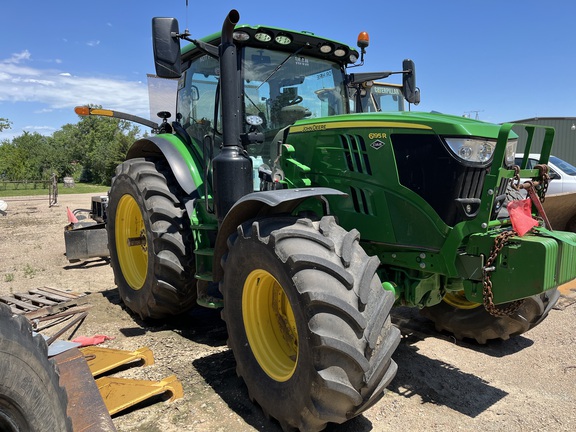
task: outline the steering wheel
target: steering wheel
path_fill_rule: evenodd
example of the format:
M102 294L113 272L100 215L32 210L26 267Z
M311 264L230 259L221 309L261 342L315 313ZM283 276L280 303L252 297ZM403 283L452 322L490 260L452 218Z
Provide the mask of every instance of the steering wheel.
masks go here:
M288 107L289 106L295 105L303 101L303 98L300 96L296 96L292 101L291 99L288 103Z

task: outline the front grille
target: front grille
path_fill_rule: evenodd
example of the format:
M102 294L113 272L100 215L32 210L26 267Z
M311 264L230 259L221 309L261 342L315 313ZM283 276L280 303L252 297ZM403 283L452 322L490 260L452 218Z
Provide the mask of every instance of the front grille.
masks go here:
M482 189L484 181L486 174L486 170L468 167L464 167L463 179L460 190L458 193L458 197L469 198L477 198L481 196Z
M391 139L394 150L400 183L418 194L430 204L447 225L453 226L459 222L475 217L479 209L481 196L485 178L490 167L476 167L464 166L450 154L438 136L426 134L392 134ZM503 196L507 184L503 181L497 196ZM495 205L493 219L496 215L497 210Z

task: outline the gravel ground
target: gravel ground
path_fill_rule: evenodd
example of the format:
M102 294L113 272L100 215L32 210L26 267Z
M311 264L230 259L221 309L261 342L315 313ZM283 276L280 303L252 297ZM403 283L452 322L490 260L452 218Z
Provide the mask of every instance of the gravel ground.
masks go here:
M82 300L92 305L87 318L73 336L103 334L114 337L102 346L133 350L147 345L154 352L155 364L121 371L118 376L157 380L176 374L184 387L184 397L173 401L155 400L114 416L113 421L119 431L194 431L203 432L226 431L281 431L277 424L267 420L257 406L252 404L240 379L236 378L234 358L226 345L226 329L217 312L198 308L181 317L151 326L141 322L122 306L109 264L100 258L72 264L66 260L63 233L66 222L66 209L88 208L91 194L59 195L59 205L49 208L47 199L39 200L6 198L9 207L5 214L0 214L0 295L24 292L30 289L47 286L89 294ZM513 431L576 431L576 306L572 303L576 294L576 282L563 287L563 292L570 296L561 301L542 324L525 334L506 341L481 346L456 341L449 336L436 333L430 322L411 309L401 308L394 310L394 320L402 326L403 338L394 357L400 369L383 400L362 415L342 425L329 425L327 431L350 432L413 430L441 431L450 430Z

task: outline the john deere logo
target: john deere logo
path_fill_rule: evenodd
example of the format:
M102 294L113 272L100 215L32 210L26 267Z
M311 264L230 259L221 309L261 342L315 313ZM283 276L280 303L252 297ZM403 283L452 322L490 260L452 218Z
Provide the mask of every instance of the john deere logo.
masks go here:
M382 141L378 140L375 141L371 143L371 147L377 150L384 146L384 143Z

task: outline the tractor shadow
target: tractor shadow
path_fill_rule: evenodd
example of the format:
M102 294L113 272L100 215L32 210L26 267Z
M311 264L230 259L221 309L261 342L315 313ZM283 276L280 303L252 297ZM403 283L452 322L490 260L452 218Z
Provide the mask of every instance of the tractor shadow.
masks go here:
M392 321L401 331L402 335L409 338L414 343L420 340L431 338L443 340L462 348L478 352L496 358L500 358L515 354L530 347L535 343L531 340L521 335L513 337L508 340L492 340L482 345L471 339L458 340L450 333L437 331L432 321L422 316L416 308L408 307L398 307L392 309L391 316Z
M237 376L235 370L236 364L232 351L228 350L193 360L193 365L204 380L233 411L240 416L248 424L258 430L265 430L269 432L282 432L280 425L273 419L268 420L258 405L250 401L247 389L242 379ZM341 425L329 424L324 431L331 432L367 432L373 430L373 424L361 414Z
M70 264L63 266L63 270L74 270L87 269L104 266L108 266L110 263L109 257L99 257L83 260L70 261Z
M220 315L220 310L208 309L198 306L194 307L186 313L160 320L142 320L122 303L116 289L116 293L110 292L105 293L108 298L113 303L118 302L126 313L130 315L135 324L135 327L123 327L118 330L126 337L132 337L139 336L149 333L171 331L186 339L199 344L211 347L219 347L226 346L227 336L227 332L225 324Z
M404 337L393 357L399 365L398 373L387 389L405 398L419 397L422 404L432 404L440 406L444 406L471 418L476 417L507 396L507 392L493 386L478 376L464 372L455 366L437 359L433 359L419 353L419 349L413 344L417 341L411 336Z
M428 338L440 339L452 344L457 348L467 349L496 358L500 358L517 353L533 345L533 341L523 336L517 336L508 340L490 341L483 346L472 340L459 341L450 334L436 331L433 323L419 314L418 309L402 307L391 310L392 321L401 331L403 338L393 357L399 366L397 375L388 387L389 390L405 398L419 397L422 402L446 407L474 419L509 394L504 391L491 385L480 377L463 371L455 366L440 360L434 359L420 353L417 343Z
M389 391L405 398L417 397L424 403L447 407L473 419L507 396L507 392L492 386L480 377L464 372L455 366L426 356L420 353L416 343L430 337L451 342L459 348L473 350L496 358L511 355L531 346L534 342L520 335L507 341L494 342L483 345L470 341L458 341L449 335L437 332L432 322L423 317L414 308L397 308L392 310L392 322L401 329L403 336L400 344L393 357L399 367L397 375L388 387ZM248 424L258 430L281 432L281 428L276 421L268 419L258 405L251 402L246 387L235 371L236 363L232 352L227 349L192 360L192 365L202 378L224 402ZM196 307L185 314L158 322L142 321L123 306L117 288L101 293L111 303L121 305L134 321L135 326L119 329L126 337L137 336L147 332L173 331L190 341L212 347L222 347L226 345L227 333L225 324L220 317L220 311ZM371 432L375 426L362 414L341 425L329 424L325 430L331 432ZM386 397L380 403L386 403Z

